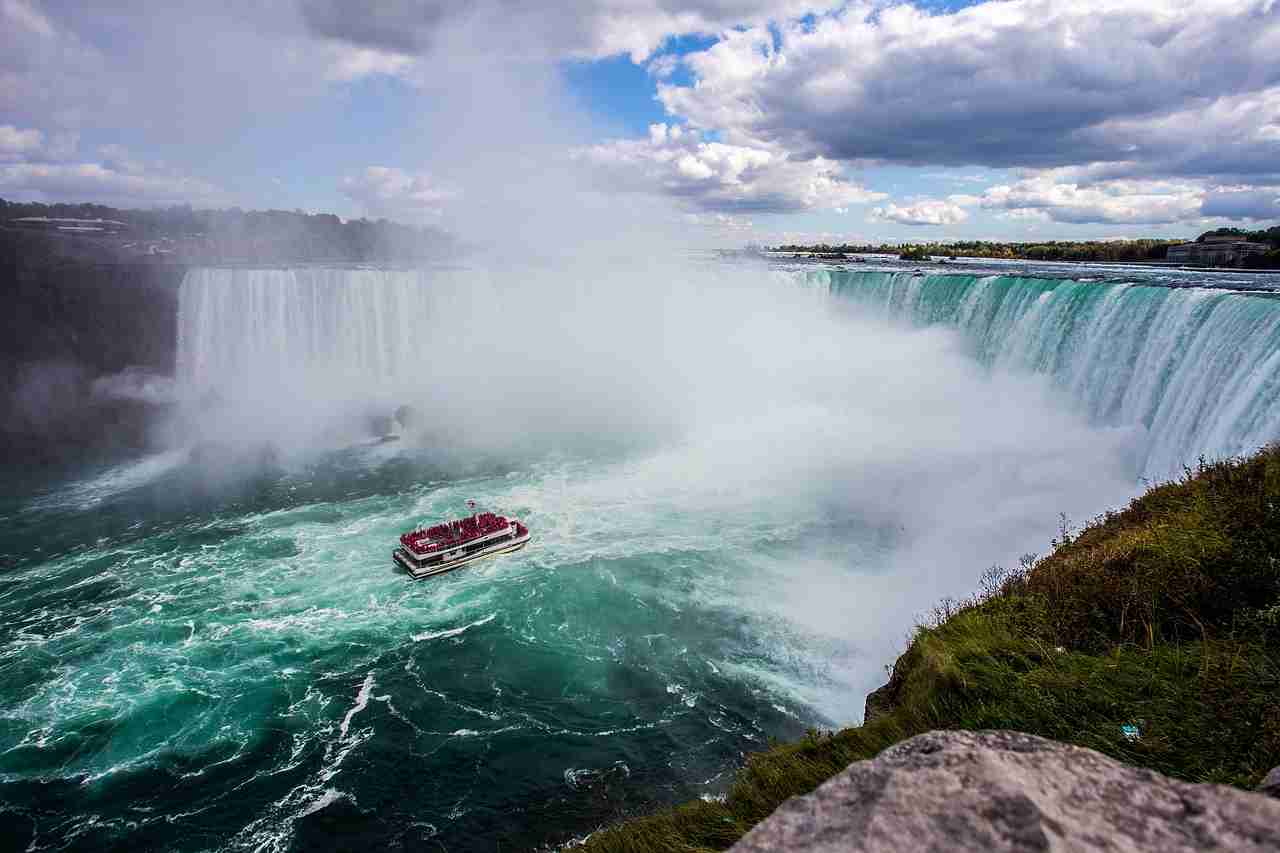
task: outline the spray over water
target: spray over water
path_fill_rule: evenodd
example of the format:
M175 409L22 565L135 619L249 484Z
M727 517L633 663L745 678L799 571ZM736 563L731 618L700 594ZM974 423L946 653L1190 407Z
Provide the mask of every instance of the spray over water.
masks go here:
M557 116L555 82L487 67L457 87L442 61L441 107L423 113L436 171L459 191L443 222L492 252L458 270L200 269L188 274L179 300L178 455L4 509L12 568L0 581L4 625L0 781L5 799L23 798L35 846L277 850L307 848L335 828L371 846L526 849L588 831L622 813L720 790L745 752L816 726L852 722L916 616L942 596L967 594L985 567L1044 546L1062 513L1081 520L1134 494L1141 473L1215 438L1124 406L1146 369L1112 372L1111 338L1053 308L1071 285L828 280L757 266L685 262L669 208L604 199L550 151L574 140ZM521 517L536 537L527 551L424 584L393 571L388 550L408 525L460 512L469 497ZM1266 382L1200 396L1204 409L1254 411L1260 427L1225 432L1227 449L1274 428ZM223 460L272 453L237 489L178 501L207 447L196 478L228 476ZM1135 352L1157 367L1164 333L1153 322ZM406 406L413 412L385 442L369 429ZM1213 344L1221 333L1204 323L1185 338ZM1259 337L1259 359L1276 351Z

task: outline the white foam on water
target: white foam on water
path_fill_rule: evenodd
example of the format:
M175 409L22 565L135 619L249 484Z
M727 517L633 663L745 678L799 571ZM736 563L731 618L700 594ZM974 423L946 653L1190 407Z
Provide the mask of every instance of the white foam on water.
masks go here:
M367 707L371 692L374 685L374 673L368 673L357 694L354 705L349 709L340 726L340 736L344 739L347 735L349 726L353 718Z
M328 788L312 803L305 808L297 817L305 817L327 807L340 799L345 799L355 803L355 798L351 795L345 792L332 788Z
M491 614L483 618L456 628L430 632L425 632L412 635L412 641L419 642L456 637L461 635L470 629L488 624L496 618L496 614Z
M137 461L114 466L91 478L71 483L33 501L28 504L27 511L43 511L59 508L91 509L112 497L147 484L182 465L186 460L186 452L182 450L172 450L154 454Z

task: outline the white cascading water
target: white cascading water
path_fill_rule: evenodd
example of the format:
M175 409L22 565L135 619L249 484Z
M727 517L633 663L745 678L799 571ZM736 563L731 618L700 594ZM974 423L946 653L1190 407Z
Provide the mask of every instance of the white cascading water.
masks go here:
M352 374L373 382L393 381L423 362L423 346L444 346L447 341L425 340L415 325L423 317L433 317L445 308L432 299L441 291L428 285L420 271L325 268L274 269L230 269L206 268L189 271L181 287L177 376L188 388L209 389L262 370L277 376L337 375Z
M813 270L795 274L807 285L829 289L835 296L918 326L943 325L959 329L977 358L994 369L1045 373L1083 407L1091 422L1104 426L1141 426L1147 432L1138 469L1147 477L1166 478L1201 456L1216 457L1247 453L1276 438L1280 427L1280 301L1219 290L1007 276L921 275L908 273ZM178 376L189 390L217 389L259 374L299 383L345 379L347 386L385 395L410 386L430 367L432 350L465 351L470 345L465 329L445 322L460 288L439 286L439 273L403 270L301 268L297 269L195 269L185 277L180 300Z
M805 274L811 283L915 325L946 325L959 329L978 358L993 368L1046 374L1083 407L1091 422L1105 426L1142 426L1147 434L1139 469L1148 477L1167 478L1203 456L1215 458L1248 453L1280 437L1280 302L1270 296L1209 289L1005 276L923 275L907 273L816 271Z

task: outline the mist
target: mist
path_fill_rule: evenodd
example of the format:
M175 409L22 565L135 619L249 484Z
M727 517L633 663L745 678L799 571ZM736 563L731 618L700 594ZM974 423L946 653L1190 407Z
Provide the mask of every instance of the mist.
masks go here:
M574 113L552 75L523 73L520 65L443 63L423 122L437 127L423 142L446 197L438 220L476 250L459 268L404 270L196 270L183 283L178 385L186 399L179 441L232 443L250 455L269 445L288 465L377 437L368 430L408 406L412 416L390 428L395 454L436 462L483 458L516 469L547 459L599 460L606 468L536 499L544 523L581 532L604 522L590 507L612 506L638 520L653 508L716 519L725 537L755 529L763 506L781 514L776 536L793 543L792 557L745 566L731 605L790 625L776 640L804 657L829 648L829 687L805 696L831 721L852 722L917 619L942 597L971 594L983 570L1046 548L1063 516L1083 521L1125 500L1136 491L1139 430L1091 428L1068 399L1039 377L992 372L973 361L957 334L941 329L913 330L858 312L800 278L758 263L726 264L692 252L677 209L665 200L607 194L565 152L587 121ZM468 69L464 87L451 67Z
M544 522L585 534L602 521L594 508L609 506L632 519L624 537L643 530L649 513L705 517L729 538L759 536L760 513L767 510L772 536L791 543L790 557L745 566L731 606L783 618L795 655L812 655L811 643L833 648L829 689L807 697L833 721L851 722L916 620L942 597L969 595L985 569L1046 548L1064 515L1081 522L1127 499L1136 491L1141 430L1090 428L1072 401L1041 377L990 371L973 360L957 333L939 328L920 330L850 311L848 304L793 275L756 264L687 261L673 255L628 268L591 261L556 266L442 271L209 271L190 277L183 291L184 384L194 398L215 390L223 404L194 420L201 435L272 443L295 461L326 451L364 414L412 406L418 419L392 447L407 459L496 459L512 469L550 460L593 460L605 466L553 493L511 499L538 506Z
M1196 270L1177 260L1210 256L1270 264L1264 206L1275 77L1244 38L1239 61L1172 87L1157 72L1209 59L1204 16L1118 7L1089 32L1151 60L1077 109L1081 61L1068 8L801 5L648 0L560 5L446 0L192 4L136 0L104 13L66 0L1 1L0 266L12 285L0 377L1 538L5 679L0 682L7 834L26 849L547 849L575 845L616 821L699 799L727 804L748 755L863 721L865 702L921 627L989 588L992 566L1016 569L1187 463L1253 452L1280 420L1280 305L1257 270ZM1156 713L1132 695L1095 746L1124 759L1162 739ZM406 533L483 511L515 522L405 562ZM1043 104L1063 134L1039 133L1018 110L968 111L976 43L991 105ZM884 97L924 74L934 103L897 116ZM1254 3L1210 15L1215 28L1260 18ZM1241 153L1224 173L1204 143L1212 137ZM929 45L913 65L893 61L923 33ZM1140 266L1038 259L1141 257ZM1262 769L1245 762L1217 773L1230 783ZM1244 202L1214 219L1210 201L1230 194ZM689 831L721 825L712 805ZM962 257L907 261L941 247Z

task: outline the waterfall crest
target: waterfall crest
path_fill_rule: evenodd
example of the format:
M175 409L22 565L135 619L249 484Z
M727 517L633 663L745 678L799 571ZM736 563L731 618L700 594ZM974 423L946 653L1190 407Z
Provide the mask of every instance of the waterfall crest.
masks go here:
M1149 477L1168 477L1202 456L1219 457L1251 452L1280 435L1280 301L1265 296L1202 288L1173 288L1139 284L991 275L981 276L818 270L804 273L808 284L829 288L830 293L917 326L944 325L959 330L976 358L993 368L1044 373L1081 405L1092 423L1104 426L1141 425L1148 432L1141 468Z
M1146 431L1138 467L1148 477L1168 478L1201 456L1218 457L1250 452L1280 435L1280 300L1221 290L1013 276L932 275L844 270L808 270L794 274L805 287L828 292L846 304L916 326L942 325L958 330L974 358L993 369L1043 374L1076 401L1093 425L1141 428ZM251 379L295 385L298 399L306 398L310 383L334 383L391 399L399 390L420 386L424 371L447 383L446 372L503 338L501 334L479 342L462 327L478 316L477 309L497 300L483 276L454 280L439 272L339 268L235 269L191 269L182 284L179 312L178 379L189 391L222 390ZM511 366L518 366L539 354L511 352ZM464 323L446 321L459 313ZM560 357L550 350L542 360Z

